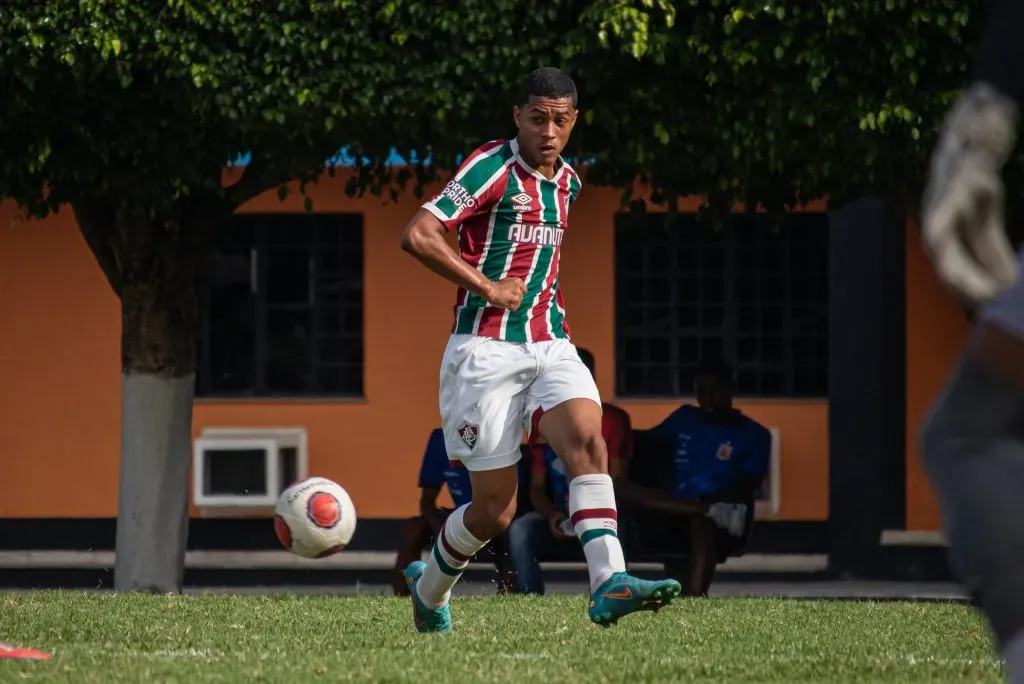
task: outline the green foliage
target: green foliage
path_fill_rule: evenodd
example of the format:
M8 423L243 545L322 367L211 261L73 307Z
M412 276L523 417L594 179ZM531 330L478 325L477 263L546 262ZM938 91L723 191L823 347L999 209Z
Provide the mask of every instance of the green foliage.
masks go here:
M84 0L77 2L23 0L0 10L0 77L9 104L0 124L4 152L0 176L0 191L21 201L38 215L63 202L105 197L119 205L128 197L134 206L145 207L150 218L165 214L190 194L221 195L221 174L226 161L249 149L258 152L252 167L265 177L264 187L315 168L340 145L366 135L371 113L384 113L388 104L377 97L375 60L388 46L373 33L373 14L367 3L352 0L262 3L232 0L202 2L186 0Z
M808 3L707 0L280 0L264 3L234 0L19 0L0 7L0 88L6 95L4 116L0 118L0 195L13 197L39 215L65 202L106 200L119 221L141 212L150 220L176 213L192 200L225 209L290 178L310 179L336 150L347 145L366 159L348 191L381 193L411 180L422 182L485 139L513 134L510 108L520 76L541 63L570 68L580 85L584 116L569 153L593 161L589 181L628 186L637 177L652 184L661 197L699 193L717 207L743 201L777 208L826 195L839 200L870 192L917 193L926 159L948 101L967 79L979 3L950 0L885 0ZM228 192L220 188L223 161L250 149L256 155L241 184ZM382 165L391 148L430 154L434 166L395 171Z
M602 59L593 59L594 47L570 56L569 62L583 83L590 124L582 133L579 145L602 162L594 169L603 182L622 184L639 175L665 195L702 194L720 208L738 202L761 203L772 210L828 195L838 201L879 191L914 199L920 188L928 156L947 106L966 81L978 32L978 11L983 3L952 0L884 0L806 3L755 0L605 1L602 14L583 28L608 48ZM634 55L632 60L612 58L618 54Z

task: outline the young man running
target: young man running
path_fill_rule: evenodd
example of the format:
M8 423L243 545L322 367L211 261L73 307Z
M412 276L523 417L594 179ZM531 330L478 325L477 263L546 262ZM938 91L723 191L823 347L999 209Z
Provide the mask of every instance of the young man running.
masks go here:
M427 563L413 562L405 573L411 588L415 624L420 632L451 632L450 592L472 555L507 528L515 513L518 484L517 465L524 427L531 441L545 440L568 467L570 479L570 517L585 552L590 576L589 619L605 627L615 623L620 617L639 610L656 610L680 594L681 586L674 580L651 582L628 576L617 532L617 514L602 428L601 399L595 383L570 341L558 275L561 243L568 226L567 215L582 186L578 175L560 156L577 119L577 91L570 77L557 69L541 68L526 76L513 116L518 132L515 139L487 142L468 157L442 192L419 210L402 233L402 248L434 271L458 286L452 333L442 360L439 399L448 457L462 461L470 472L473 500L449 515ZM458 228L458 253L447 244L445 232Z

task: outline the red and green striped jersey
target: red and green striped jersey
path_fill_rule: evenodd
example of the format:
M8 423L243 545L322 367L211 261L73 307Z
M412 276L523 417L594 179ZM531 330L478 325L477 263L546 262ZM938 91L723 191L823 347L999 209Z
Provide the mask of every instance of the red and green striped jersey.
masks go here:
M560 247L568 224L568 211L581 189L581 181L570 165L560 159L554 178L549 180L528 165L519 154L518 142L514 139L492 141L481 146L468 157L442 191L423 206L442 222L447 230L457 227L460 256L494 282L507 277L520 277L528 287L520 308L515 312L489 305L482 297L459 288L454 309L453 333L480 335L513 342L536 342L569 337L563 297L559 282Z

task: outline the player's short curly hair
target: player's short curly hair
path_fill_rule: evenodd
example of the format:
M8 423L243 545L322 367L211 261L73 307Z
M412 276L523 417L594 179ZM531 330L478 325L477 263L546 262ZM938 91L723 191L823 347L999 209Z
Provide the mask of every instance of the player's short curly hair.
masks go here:
M560 99L567 98L571 99L574 108L578 106L578 93L574 82L568 74L554 67L543 67L535 70L526 76L522 82L519 100L520 107L526 105L531 96L554 99Z

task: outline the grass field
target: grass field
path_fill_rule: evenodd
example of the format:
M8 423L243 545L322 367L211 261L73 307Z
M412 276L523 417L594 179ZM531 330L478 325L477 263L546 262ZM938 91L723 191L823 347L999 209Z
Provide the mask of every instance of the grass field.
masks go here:
M369 681L456 684L460 682L786 682L999 682L1001 668L991 653L983 624L969 607L959 604L731 599L683 600L655 615L648 613L628 617L610 631L591 626L585 619L583 596L460 598L452 605L457 634L447 636L415 634L408 600L389 597L249 596L149 596L97 593L39 592L0 594L0 640L52 653L49 662L0 661L0 682L136 683Z

